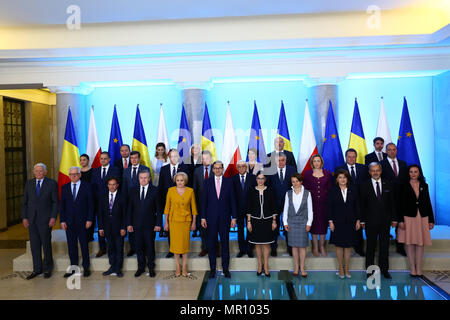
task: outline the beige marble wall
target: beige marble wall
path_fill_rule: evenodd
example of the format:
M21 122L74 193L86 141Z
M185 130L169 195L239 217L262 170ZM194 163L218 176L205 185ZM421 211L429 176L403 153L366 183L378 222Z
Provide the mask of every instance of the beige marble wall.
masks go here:
M3 96L0 96L0 230L7 228L7 220L6 193L5 160L5 155L4 148L5 150L4 137L4 126L3 103Z

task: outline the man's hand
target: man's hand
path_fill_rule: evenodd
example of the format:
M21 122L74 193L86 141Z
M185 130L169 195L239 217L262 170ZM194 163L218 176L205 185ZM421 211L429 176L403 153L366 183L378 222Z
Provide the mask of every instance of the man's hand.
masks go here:
M159 226L155 226L154 229L155 232L159 232L161 229L161 227Z
M67 224L64 222L61 223L61 227L63 230L67 230Z
M86 221L86 229L89 229L92 225L92 221ZM103 235L102 236L103 238Z
M23 219L23 225L26 229L27 228L29 227L29 223L28 219Z
M127 231L131 233L134 232L133 227L132 226L128 226L127 230L129 230Z
M392 228L395 228L397 226L397 222L392 222L391 224Z
M205 229L207 228L207 224L206 219L202 219L201 222L202 227Z
M360 222L358 219L356 223L356 229L355 227L356 231L360 230L361 226Z
M126 234L126 230L122 229L120 230L120 234L123 238Z
M284 225L284 228L286 232L290 232L290 229L289 225Z
M235 228L236 224L236 219L232 219L231 223L230 228Z
M50 229L51 228L56 224L56 219L55 218L51 218L48 225L49 225Z

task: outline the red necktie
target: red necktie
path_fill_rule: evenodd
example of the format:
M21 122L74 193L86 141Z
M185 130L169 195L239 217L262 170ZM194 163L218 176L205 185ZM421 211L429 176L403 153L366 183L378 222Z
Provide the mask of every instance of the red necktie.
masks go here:
M398 173L396 163L394 159L393 162L393 170L396 177L398 176Z
M128 166L128 162L127 159L124 159L124 165L123 166L125 170Z
M205 172L204 179L208 179L208 167L205 166Z

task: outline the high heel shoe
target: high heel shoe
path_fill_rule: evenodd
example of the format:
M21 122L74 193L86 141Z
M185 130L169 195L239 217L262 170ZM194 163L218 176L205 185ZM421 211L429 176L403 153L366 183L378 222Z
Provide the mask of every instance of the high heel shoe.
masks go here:
M263 271L259 272L258 271L256 272L257 276L261 276Z
M307 278L307 273L305 272L304 274L302 271L302 276L303 278Z
M271 277L270 273L271 272L267 273L264 271L265 276L267 277Z

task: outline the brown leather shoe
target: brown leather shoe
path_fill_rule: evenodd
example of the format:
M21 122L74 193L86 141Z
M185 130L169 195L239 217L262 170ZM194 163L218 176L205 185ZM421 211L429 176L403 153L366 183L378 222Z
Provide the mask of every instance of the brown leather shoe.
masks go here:
M208 253L208 251L206 250L202 250L199 254L200 257L206 256Z
M96 256L97 258L102 256L106 254L106 250L99 250Z

